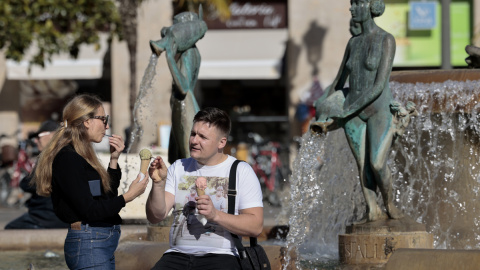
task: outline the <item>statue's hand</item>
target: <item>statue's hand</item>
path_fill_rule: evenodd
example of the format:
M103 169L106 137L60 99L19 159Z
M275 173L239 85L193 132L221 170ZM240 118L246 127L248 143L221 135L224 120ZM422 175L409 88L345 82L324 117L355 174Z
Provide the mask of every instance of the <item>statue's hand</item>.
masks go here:
M343 112L340 113L337 113L329 116L327 120L339 121L340 120L346 117L344 116Z
M469 55L465 60L469 67L472 68L480 68L480 48L471 45L467 45L465 49L468 55Z

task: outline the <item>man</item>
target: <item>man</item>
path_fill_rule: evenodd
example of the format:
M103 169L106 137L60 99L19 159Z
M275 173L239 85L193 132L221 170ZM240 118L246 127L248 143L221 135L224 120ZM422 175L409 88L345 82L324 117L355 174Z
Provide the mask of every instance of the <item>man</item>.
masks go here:
M190 205L184 204L184 200L190 186L194 185L196 179L201 176L207 178L207 188L214 188L223 185L228 186L229 172L235 158L224 153L224 149L231 126L230 118L225 112L216 108L206 108L195 115L189 140L190 158L178 160L167 169L162 159L158 157L153 161L149 169L149 173L153 183L146 205L147 218L152 223L157 223L166 218L172 207L174 219L170 233L170 248L157 263L153 269L199 269L203 270L216 269L240 269L238 253L232 240L231 232L240 236L257 237L263 230L263 208L261 188L258 180L252 168L246 163L242 161L238 166L236 176L235 216L216 209L209 194L201 195L196 198L196 208L192 211L184 211ZM204 215L208 222L204 225L196 218L190 218L191 215Z
M23 178L20 183L20 186L24 192L32 193L31 199L27 200L25 204L28 209L28 212L7 224L4 229L36 229L59 228L67 228L69 225L58 219L53 210L53 205L50 197L44 197L36 194L36 190L35 186L30 185L31 174ZM35 142L40 153L47 145L53 136L54 132L59 126L55 121L47 120L41 124L38 131L28 137Z

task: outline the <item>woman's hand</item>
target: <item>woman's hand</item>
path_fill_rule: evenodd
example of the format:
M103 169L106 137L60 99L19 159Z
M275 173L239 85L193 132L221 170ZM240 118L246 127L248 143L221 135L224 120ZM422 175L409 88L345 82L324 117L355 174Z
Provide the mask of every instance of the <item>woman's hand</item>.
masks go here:
M150 176L154 182L158 182L165 181L167 177L167 167L164 162L162 158L158 155L151 163L148 171Z
M147 176L143 178L145 179L141 180L141 175L139 174L135 180L130 184L129 189L123 196L124 198L126 203L127 203L133 200L137 197L144 193L147 186L149 180Z
M111 159L118 159L123 150L124 150L125 146L124 142L121 136L113 134L111 135L113 136L109 137L110 151L111 155Z

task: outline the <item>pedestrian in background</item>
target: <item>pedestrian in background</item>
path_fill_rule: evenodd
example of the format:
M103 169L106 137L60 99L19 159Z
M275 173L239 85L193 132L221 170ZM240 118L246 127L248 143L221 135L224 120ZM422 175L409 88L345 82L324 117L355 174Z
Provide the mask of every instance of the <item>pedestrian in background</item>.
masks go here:
M28 208L28 212L8 223L5 227L5 229L39 229L62 228L67 228L68 224L60 220L55 214L53 209L52 198L41 196L36 193L36 186L31 181L33 173L23 177L20 183L20 188L25 192L31 194L31 197L25 202L25 206ZM52 120L47 120L41 124L38 130L29 136L29 139L35 142L40 153L42 151L52 138L55 130L59 127L58 123Z

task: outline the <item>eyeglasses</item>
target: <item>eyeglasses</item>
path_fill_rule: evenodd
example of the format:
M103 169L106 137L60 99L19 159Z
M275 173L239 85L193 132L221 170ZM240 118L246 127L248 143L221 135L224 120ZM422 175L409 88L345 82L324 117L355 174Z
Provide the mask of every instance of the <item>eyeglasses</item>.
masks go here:
M95 116L91 117L94 119L98 119L102 121L105 126L107 126L109 118L109 115L105 115L107 116Z

